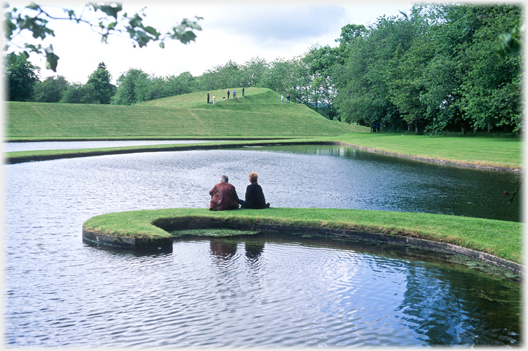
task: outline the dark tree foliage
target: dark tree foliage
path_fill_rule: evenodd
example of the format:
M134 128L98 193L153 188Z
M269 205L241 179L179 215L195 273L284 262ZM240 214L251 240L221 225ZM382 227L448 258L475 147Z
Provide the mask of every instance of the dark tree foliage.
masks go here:
M39 68L30 63L25 55L10 53L4 58L5 62L4 73L4 80L7 86L7 100L12 101L28 101L32 99L35 86L39 80L38 77Z
M139 102L148 101L149 99L149 84L150 82L148 74L139 69L130 69L124 74L123 74L118 78L117 83L118 88L116 94L113 99L113 104L126 105L131 105Z
M184 72L177 76L158 77L150 75L139 69L130 69L120 76L117 81L116 93L113 97L111 103L121 105L130 105L141 102L178 95L185 94L200 90L196 87L197 85L196 79L188 72Z
M202 90L214 90L224 88L228 89L235 87L239 87L243 85L244 81L242 72L243 70L241 66L231 60L229 60L226 64L217 66L204 72L203 77L200 82Z
M63 97L60 102L63 103L89 104L99 104L95 90L93 86L86 84L86 85L75 83L70 85L66 91L64 92Z
M63 97L64 93L69 87L69 82L62 76L54 76L46 78L44 81L36 83L34 94L34 101L39 102L43 102L56 103L60 101Z
M350 35L352 27L343 29L344 36L338 41L347 43L344 64L333 69L333 77L338 92L335 104L338 112L344 121L369 125L378 122L392 129L409 129L419 132L435 133L442 130L455 132L500 130L507 132L517 131L521 127L522 65L519 36L522 14L520 5L414 5L409 15L402 13L399 17L381 18L364 32L354 36Z

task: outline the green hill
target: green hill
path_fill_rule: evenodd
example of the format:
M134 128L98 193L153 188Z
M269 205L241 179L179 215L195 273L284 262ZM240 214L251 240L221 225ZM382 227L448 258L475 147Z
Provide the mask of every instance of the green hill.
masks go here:
M296 137L334 136L359 131L365 131L364 127L329 121L303 104L280 103L280 95L268 89L260 88L246 88L245 97L241 97L241 89L237 89L238 100L222 100L228 89L210 91L211 100L214 93L218 99L215 105L206 103L206 92L194 93L155 100L131 106L74 104L6 102L6 140L38 139L99 138L156 138L213 137L217 138Z

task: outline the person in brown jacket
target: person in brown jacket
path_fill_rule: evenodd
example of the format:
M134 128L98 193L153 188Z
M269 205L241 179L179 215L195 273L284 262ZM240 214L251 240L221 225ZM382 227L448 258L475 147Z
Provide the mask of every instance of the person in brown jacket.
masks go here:
M222 175L219 183L214 186L209 193L211 196L210 206L209 210L214 211L226 210L239 209L238 197L234 186L228 183L228 176Z

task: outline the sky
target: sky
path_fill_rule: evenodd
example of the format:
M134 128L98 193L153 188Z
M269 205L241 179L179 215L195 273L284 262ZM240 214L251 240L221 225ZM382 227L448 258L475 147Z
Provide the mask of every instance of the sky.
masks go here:
M329 1L311 2L278 2L273 0L264 2L218 1L160 1L140 2L136 1L122 1L124 11L130 14L140 11L145 6L146 23L165 33L184 18L204 17L199 21L202 31L195 31L197 40L186 45L174 40L166 41L164 50L156 43L149 43L147 47L134 48L130 39L125 36L110 36L107 44L101 43L100 36L85 25L59 21L50 21L49 27L55 30L55 36L41 43L45 47L52 43L55 52L60 58L56 72L46 69L44 59L36 55L30 57L31 62L41 68L40 75L41 80L54 75L62 75L71 83L85 83L100 62L104 62L111 74L113 82L130 68L137 68L155 76L175 76L187 71L196 77L231 60L241 65L256 57L270 61L280 58L289 59L305 54L314 44L336 46L335 39L340 36L341 28L347 24L373 25L380 16L400 16L400 11L409 13L413 3L409 1L361 1L355 0L336 2ZM42 5L49 5L51 10L58 11L60 6L70 8L73 2L37 1ZM30 2L10 1L9 5L21 8Z

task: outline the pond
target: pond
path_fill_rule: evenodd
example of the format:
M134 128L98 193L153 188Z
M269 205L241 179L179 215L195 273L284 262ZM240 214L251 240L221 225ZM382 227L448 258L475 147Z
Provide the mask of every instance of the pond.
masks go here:
M372 247L311 238L262 236L225 239L186 239L175 241L172 254L139 255L104 250L82 243L81 224L95 215L119 211L176 207L208 207L208 192L222 174L227 174L242 197L250 171L258 172L268 201L277 207L328 207L430 212L485 217L507 216L512 210L500 197L504 187L515 186L518 175L462 169L389 158L339 147L283 148L168 152L105 156L5 165L6 186L5 287L7 296L5 311L5 342L9 347L41 346L147 346L306 346L425 345L518 344L520 340L520 284L481 273L472 265L445 264L444 257L434 259L444 263L429 262L419 253ZM508 210L493 212L503 205Z

